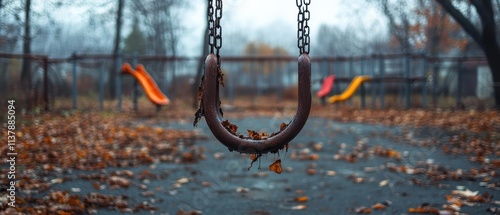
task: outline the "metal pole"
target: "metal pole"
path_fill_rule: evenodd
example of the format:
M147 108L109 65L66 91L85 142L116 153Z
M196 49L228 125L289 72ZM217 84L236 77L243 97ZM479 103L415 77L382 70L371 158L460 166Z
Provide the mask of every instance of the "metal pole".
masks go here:
M421 57L422 65L422 103L422 107L425 108L427 107L427 67L428 67L426 55L424 52Z
M101 61L100 63L99 74L99 107L101 110L104 109L104 104L103 106L104 100L104 71L105 69L104 62Z
M138 95L139 91L138 86L138 82L136 78L134 78L133 81L132 99L133 103L133 109L134 111L138 111ZM132 64L134 68L136 68L138 63L138 53L136 52L134 52L133 57Z
M43 70L44 84L43 88L44 102L44 107L45 111L48 111L49 109L49 96L48 87L49 89L48 82L48 58L46 55L43 59Z
M366 107L365 95L366 93L365 85L363 82L361 85L361 92L360 90L361 96L361 107L364 108Z
M437 58L434 62L433 67L433 75L432 82L433 80L432 87L432 99L434 107L436 107L438 106L438 102L437 98L439 89L438 83L439 84L439 64L437 60Z
M122 109L122 77L120 73L120 70L116 71L111 71L119 74L117 75L115 80L116 82L116 96L118 101L117 104L117 111L119 111L119 113ZM120 53L116 56L117 58L115 68L120 68L121 63L122 59L121 60L121 55Z
M462 70L463 66L462 61L460 61L458 66L457 73L457 80L456 97L456 105L460 105L461 104L462 92L462 84L463 74Z
M235 74L231 74L227 75L229 76L229 81L230 81L228 85L228 97L229 101L233 102L234 100L234 88L235 80L232 79L234 79L233 76L237 75ZM233 72L237 70L233 68L232 70L231 68L232 73L235 73ZM282 71L279 72L282 74ZM233 66L234 68L234 63ZM282 77L284 76L279 76Z
M365 98L366 94L366 88L364 82L361 86L361 107L364 108L366 107L366 102ZM361 75L364 75L365 73L365 69L366 63L367 61L365 57L362 57L361 66Z
M361 73L359 74L364 75L365 73L365 68L366 60L364 56L361 60Z
M371 84L371 101L372 109L375 109L376 95L376 84ZM372 54L370 61L370 65L371 69L372 77L375 78L375 59L376 55L374 54Z
M411 70L410 61L410 56L409 52L406 52L405 59L405 71L406 85L405 89L406 103L406 109L409 109L411 106L411 87L410 72L411 74L410 68Z
M354 74L353 76L354 73L353 71L354 69L353 62L353 58L352 55L349 59L348 68L349 66L348 73L350 78L352 79L354 78ZM353 102L351 98L348 103L351 107L353 104Z
M321 64L321 78L326 77L329 73L329 68L328 68L329 66L327 61L326 58L324 59L322 59Z
M384 77L385 75L385 60L383 55L381 53L380 56L379 62L380 84L379 82L380 90L380 109L384 109L385 95Z
M73 99L72 108L75 109L77 108L77 93L78 95L77 88L77 58L76 53L73 53L72 58L73 62L72 75L72 95Z

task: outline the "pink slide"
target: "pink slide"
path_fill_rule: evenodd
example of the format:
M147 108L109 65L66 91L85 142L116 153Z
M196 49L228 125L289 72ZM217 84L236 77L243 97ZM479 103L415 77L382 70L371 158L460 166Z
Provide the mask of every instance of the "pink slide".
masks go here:
M332 89L334 83L335 77L334 75L330 75L326 77L325 77L323 81L321 89L317 92L317 96L320 98L324 97L328 95Z

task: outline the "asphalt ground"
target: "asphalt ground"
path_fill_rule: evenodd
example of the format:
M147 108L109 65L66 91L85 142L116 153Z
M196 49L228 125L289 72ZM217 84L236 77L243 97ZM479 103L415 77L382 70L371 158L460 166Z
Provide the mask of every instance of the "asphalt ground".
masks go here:
M122 214L130 211L139 214L360 214L410 214L411 210L435 208L443 214L450 214L444 208L459 205L459 214L493 214L488 209L498 207L498 189L487 185L500 182L498 173L485 173L473 177L468 174L471 170L481 169L483 164L469 161L467 155L445 155L441 149L454 134L437 129L336 122L328 119L311 117L297 138L292 141L287 152L283 151L278 154L266 154L249 169L251 161L250 156L229 151L212 136L203 119L195 129L190 121L163 122L159 119L139 119L131 125L137 124L185 130L196 129L207 137L190 143L178 142L180 150L194 154L191 162L168 163L156 163L129 168L108 168L96 171L66 171L43 176L55 179L66 178L63 183L55 183L51 188L51 192L59 190L75 195L89 196L93 192L118 197L134 207L120 210L117 206L100 207L87 212L99 214ZM231 123L237 124L242 132L248 129L269 133L279 129L280 122L289 122L289 117L268 117L232 119ZM281 158L282 172L278 174L270 171L268 165ZM98 182L101 177L114 177L117 181L115 186ZM488 202L466 201L474 194L488 198ZM438 178L432 173L445 175L460 175L456 177ZM461 203L452 205L453 199ZM41 192L39 196L47 195ZM119 183L124 180L125 185Z

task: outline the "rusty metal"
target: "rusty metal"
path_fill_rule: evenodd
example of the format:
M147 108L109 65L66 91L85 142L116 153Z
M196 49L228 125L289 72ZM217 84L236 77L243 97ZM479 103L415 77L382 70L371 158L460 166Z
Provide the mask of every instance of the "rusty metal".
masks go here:
M307 53L302 53L298 59L298 105L296 114L286 128L275 135L263 140L243 139L229 132L222 124L223 117L220 111L219 90L219 73L218 60L216 54L209 54L205 61L205 74L203 82L204 87L201 104L204 116L208 126L216 138L230 150L242 153L261 154L271 152L276 152L280 149L284 148L292 139L296 137L306 123L311 107L311 61Z

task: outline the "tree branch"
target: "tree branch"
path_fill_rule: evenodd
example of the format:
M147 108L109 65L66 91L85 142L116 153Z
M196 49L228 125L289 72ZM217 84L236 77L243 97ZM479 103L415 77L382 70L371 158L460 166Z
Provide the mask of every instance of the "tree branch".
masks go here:
M479 44L483 49L484 47L484 42L480 32L459 10L452 4L451 0L436 0L463 28L472 38L475 42Z

